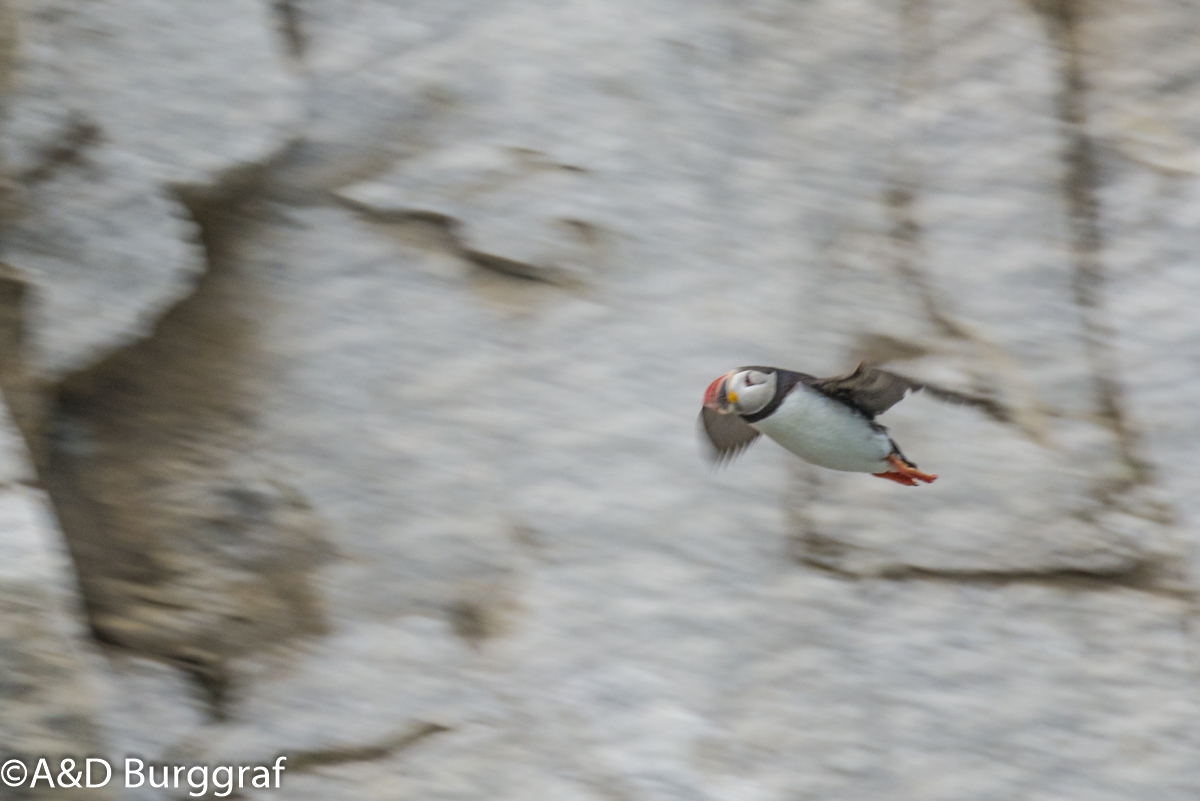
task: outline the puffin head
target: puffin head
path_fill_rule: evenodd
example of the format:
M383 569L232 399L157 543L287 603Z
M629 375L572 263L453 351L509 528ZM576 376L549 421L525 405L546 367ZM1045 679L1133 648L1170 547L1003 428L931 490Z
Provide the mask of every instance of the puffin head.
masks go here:
M754 414L768 405L775 396L777 385L777 374L768 368L744 367L733 370L712 382L706 390L703 406L723 414L734 413L744 415Z

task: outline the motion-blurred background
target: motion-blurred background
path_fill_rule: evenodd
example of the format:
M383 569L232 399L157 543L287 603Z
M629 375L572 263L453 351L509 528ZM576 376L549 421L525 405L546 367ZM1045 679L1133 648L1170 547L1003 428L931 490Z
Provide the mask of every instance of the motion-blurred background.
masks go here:
M1194 610L1200 362L1200 4L1165 0L563 0L0 0L0 645L0 751L219 765L290 759L281 790L240 792L242 798L807 801L1167 801L1200 798L1200 704ZM768 364L830 376L867 360L972 397L957 408L918 394L883 417L912 459L941 479L921 489L809 467L768 441L714 474L696 440L695 419L705 385L738 364ZM39 792L34 798L177 799L183 792L123 788Z

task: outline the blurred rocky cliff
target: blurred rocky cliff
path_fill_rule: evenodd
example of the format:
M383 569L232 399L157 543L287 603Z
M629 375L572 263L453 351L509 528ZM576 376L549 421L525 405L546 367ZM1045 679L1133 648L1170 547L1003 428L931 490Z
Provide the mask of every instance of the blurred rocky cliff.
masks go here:
M1200 705L1195 618L1200 358L1200 4L1162 0L755 0L751 2L460 0L0 0L0 751L221 764L290 759L283 791L241 791L241 798L350 799L1188 800L1200 796ZM956 408L919 394L883 417L913 459L942 478L922 489L811 468L764 441L724 473L709 471L695 443L695 417L704 386L732 366L757 362L832 375L866 359L971 397ZM92 798L177 798L111 785Z

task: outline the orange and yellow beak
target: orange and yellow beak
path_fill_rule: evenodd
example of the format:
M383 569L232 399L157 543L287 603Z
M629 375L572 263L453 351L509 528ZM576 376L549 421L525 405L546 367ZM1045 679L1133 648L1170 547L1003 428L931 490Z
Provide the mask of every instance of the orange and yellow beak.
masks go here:
M723 414L731 411L729 404L737 401L736 396L731 398L727 392L728 380L738 371L734 370L729 372L712 382L705 392L703 406Z

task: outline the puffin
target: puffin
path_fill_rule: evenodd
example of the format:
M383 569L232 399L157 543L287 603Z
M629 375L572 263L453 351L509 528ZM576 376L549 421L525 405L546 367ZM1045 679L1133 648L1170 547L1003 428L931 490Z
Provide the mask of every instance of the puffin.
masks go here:
M907 486L933 482L938 476L919 471L916 464L906 458L885 427L875 422L875 417L925 385L911 379L863 364L847 375L824 378L774 367L750 366L734 369L712 382L705 391L699 425L712 447L712 456L717 465L732 459L763 433L806 462L834 470L866 473Z

